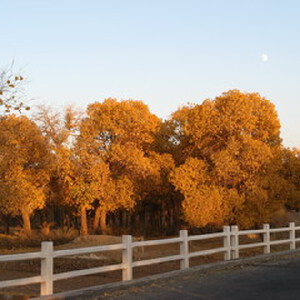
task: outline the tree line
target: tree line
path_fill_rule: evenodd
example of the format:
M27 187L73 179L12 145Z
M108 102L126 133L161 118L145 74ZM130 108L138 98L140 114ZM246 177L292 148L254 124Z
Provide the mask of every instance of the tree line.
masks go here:
M13 110L19 111L24 105L12 102L16 82L23 80L19 75L9 79L3 76L0 87L0 105L3 109L0 120L0 220L4 228L19 220L25 232L30 235L33 228L47 225L79 227L82 235L97 232L107 232L111 230L130 229L142 234L155 232L172 233L183 225L197 228L216 227L226 224L237 224L243 227L253 227L264 222L269 222L273 213L280 208L298 209L300 204L300 150L284 148L280 136L280 122L274 105L257 93L244 93L238 90L230 90L213 99L208 99L199 104L189 104L178 109L166 120L162 120L150 112L147 106L142 101L108 99L88 105L85 112L79 112L70 106L61 114L47 107L39 107L31 118L22 115L12 114Z

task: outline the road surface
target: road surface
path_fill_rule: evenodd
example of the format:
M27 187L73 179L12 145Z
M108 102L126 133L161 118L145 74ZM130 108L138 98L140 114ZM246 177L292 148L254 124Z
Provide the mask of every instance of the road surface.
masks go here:
M103 299L107 300L111 299L126 300L186 300L190 299L211 300L257 300L261 299L268 300L295 300L300 299L300 258L297 257L286 260L261 263L254 263L248 266L242 266L220 271L216 271L205 273L201 272L190 275L185 275L178 278L165 280L140 287L133 287L123 290L106 293L98 298L92 299Z

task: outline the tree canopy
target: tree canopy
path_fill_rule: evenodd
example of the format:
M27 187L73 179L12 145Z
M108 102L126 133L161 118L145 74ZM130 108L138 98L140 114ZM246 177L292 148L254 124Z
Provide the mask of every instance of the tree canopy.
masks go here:
M11 115L0 119L0 209L4 214L18 215L22 215L24 223L24 228L27 233L31 233L30 218L31 214L37 209L42 209L45 205L45 190L49 181L49 169L51 157L49 149L49 144L41 132L37 125L24 116L18 117Z
M36 220L37 211L41 211L40 218L65 224L80 225L80 230L83 235L100 230L107 233L111 226L141 230L150 227L153 233L162 228L167 232L171 232L183 225L192 227L219 226L226 224L238 224L243 227L252 227L271 220L273 212L284 206L290 209L300 210L300 170L299 149L284 149L280 136L280 123L274 104L257 93L246 93L236 90L230 90L213 99L208 99L199 104L189 104L178 109L166 120L162 120L150 112L148 107L142 101L108 99L88 105L85 113L78 113L76 109L68 107L62 114L41 106L32 119L8 113L13 106L4 106L8 111L0 117L0 214L11 216L22 216L24 231L31 233L31 219ZM7 90L2 88L2 99ZM5 86L12 84L5 80Z
M178 111L173 116L181 128L175 128L175 135L181 134L179 142L183 158L187 157L177 169L173 172L172 181L176 188L184 195L183 208L185 219L194 225L202 226L212 223L237 222L248 226L260 221L256 214L267 218L276 203L275 199L271 199L270 188L267 178L279 171L269 166L274 165L281 145L280 134L280 123L274 105L270 102L256 93L243 93L237 90L231 90L212 100L205 100L201 105L194 105ZM204 216L198 217L196 222L194 216Z

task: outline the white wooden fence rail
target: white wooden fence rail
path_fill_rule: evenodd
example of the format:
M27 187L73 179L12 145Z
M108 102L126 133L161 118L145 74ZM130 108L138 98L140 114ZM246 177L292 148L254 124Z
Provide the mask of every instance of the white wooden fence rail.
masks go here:
M294 223L290 223L289 227L270 229L269 224L264 224L263 229L253 230L239 230L237 226L224 226L222 232L208 234L188 236L187 230L181 230L179 237L160 240L138 241L132 241L132 236L126 234L122 238L122 243L118 244L66 250L58 250L54 251L52 242L43 242L41 248L40 252L27 253L10 255L0 255L0 262L36 259L41 259L41 274L37 276L4 281L0 281L0 288L40 283L41 289L41 295L51 295L53 292L53 283L58 280L66 279L81 276L118 270L122 270L122 280L132 280L133 267L137 267L171 261L180 261L180 269L184 269L189 268L189 258L218 253L224 253L224 260L239 259L239 250L250 248L263 247L265 254L270 253L270 249L272 245L289 244L291 250L296 249L296 242L300 242L300 238L296 238L296 231L300 230L300 226L296 227ZM54 274L53 271L53 262L55 258L64 256L98 252L99 251L122 250L122 263L118 264L86 269ZM133 261L133 248L140 247L170 244L180 243L180 254L164 257L137 261ZM223 238L223 247L193 252L189 252L189 242L203 240L212 239L214 238ZM240 245L238 237L249 234L263 234L263 242L246 244ZM270 233L289 232L289 239L275 240L270 240Z

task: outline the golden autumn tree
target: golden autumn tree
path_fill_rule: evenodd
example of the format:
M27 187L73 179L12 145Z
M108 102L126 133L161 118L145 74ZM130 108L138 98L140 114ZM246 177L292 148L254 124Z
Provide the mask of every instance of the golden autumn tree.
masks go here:
M45 205L45 189L49 180L49 174L50 150L48 142L42 134L37 125L24 116L18 117L12 115L0 119L0 209L4 214L15 215L22 215L24 230L27 234L31 234L31 227L30 218L32 214L36 209L42 209Z
M285 190L286 198L285 196L286 203L285 201L286 206L292 209L299 211L300 209L300 150L296 148L291 149L287 148L282 148L282 160L283 164L282 167L281 174L285 181L284 185L286 189Z
M81 121L82 115L81 111L70 106L66 107L63 112L57 112L48 107L43 106L39 106L34 118L39 125L43 133L50 143L52 152L55 154L52 163L50 187L50 192L47 200L58 208L66 208L80 216L81 222L81 234L84 235L88 234L88 225L87 214L96 198L100 194L108 180L109 175L109 171L104 163L96 157L91 156L77 145L76 139L79 133L79 125Z
M130 100L117 102L115 99L107 99L101 103L97 102L88 106L87 112L88 116L82 123L78 143L82 149L85 148L90 155L95 155L102 158L106 162L109 167L111 178L113 182L117 182L121 189L123 185L124 195L120 197L114 188L107 191L103 198L99 198L98 206L96 209L95 217L99 215L98 211L101 211L101 223L102 229L105 225L106 214L119 208L129 209L133 207L136 201L144 198L149 191L152 182L159 184L159 178L161 175L161 166L163 165L154 154L154 146L155 136L159 128L161 121L154 115L150 113L148 107L140 101L134 101ZM126 196L126 186L131 186L133 193L129 200ZM96 218L94 227L98 222ZM115 202L115 207L110 205ZM106 203L110 203L109 207Z
M280 125L274 105L269 101L256 93L243 93L237 90L231 90L212 100L206 100L200 105L191 106L183 112L178 112L181 117L180 130L186 145L181 150L183 156L190 156L174 172L171 179L176 188L184 195L183 210L185 220L194 225L203 226L210 223L221 224L225 222L238 222L246 227L255 224L257 220L267 220L276 202L272 195L270 178L279 171L278 157L281 142L279 134ZM201 216L197 221L193 220L195 215Z
M172 230L174 223L178 223L173 219L178 216L179 211L174 194L174 188L169 179L170 173L174 170L175 166L173 157L170 154L164 153L151 152L149 156L153 170L149 176L148 176L140 182L142 199L141 206L143 212L144 209L145 217L145 222L147 225L147 214L148 218L156 221L152 222L152 226L158 228L166 230L168 227Z
M135 202L134 187L132 181L126 176L122 176L117 179L110 178L106 186L104 192L101 196L96 198L97 206L95 212L93 223L93 230L94 232L98 229L100 221L100 227L103 233L107 231L106 216L108 212L114 212L121 208L128 210L134 209Z
M68 107L65 111L64 117L59 113L54 112L44 107L40 107L38 112L35 117L39 125L45 136L49 139L52 149L55 154L54 166L52 176L52 182L56 183L52 189L58 188L58 191L54 192L54 198L61 197L62 201L58 204L74 209L80 215L81 223L81 234L85 235L89 233L88 222L88 214L94 211L93 231L98 228L101 214L103 216L103 212L113 211L120 207L132 208L132 185L130 181L125 175L118 178L112 178L108 165L105 161L102 156L95 155L83 140L81 136L78 136L81 122L81 113L78 113L74 108ZM101 220L101 227L105 229L106 225L104 216ZM95 210L95 203L100 203ZM102 200L105 197L106 201Z
M88 235L87 210L91 209L93 203L102 193L108 183L109 177L109 170L103 161L88 155L81 155L70 149L60 149L59 156L59 169L60 177L63 183L64 193L65 198L64 199L65 204L75 207L81 217L81 235Z
M78 125L82 116L81 110L71 106L67 106L63 111L56 111L48 106L41 105L36 107L35 112L33 115L33 119L39 127L45 137L49 142L52 155L49 187L47 190L46 200L47 204L45 209L43 212L43 217L46 222L44 222L45 225L50 224L64 225L69 221L69 217L73 215L74 213L73 207L69 207L65 202L66 193L65 186L62 179L61 169L60 167L62 162L60 158L64 157L60 154L66 151L72 152L71 147L72 148L78 132Z

